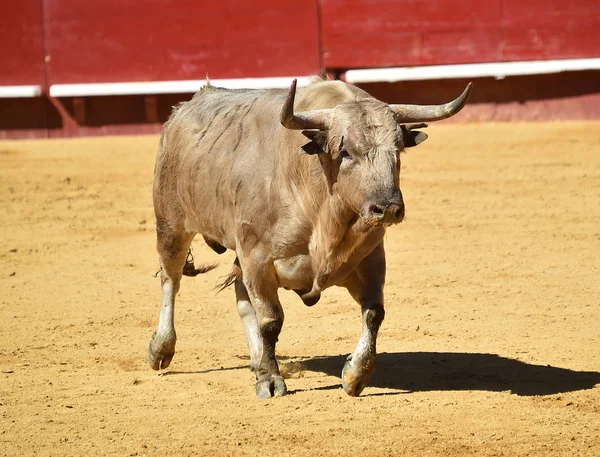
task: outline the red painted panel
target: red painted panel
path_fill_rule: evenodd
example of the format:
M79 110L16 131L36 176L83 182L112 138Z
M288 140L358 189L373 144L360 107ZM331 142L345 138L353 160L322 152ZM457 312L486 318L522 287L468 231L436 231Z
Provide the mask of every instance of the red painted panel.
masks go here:
M596 57L600 56L600 0L532 0L528 1L518 0L469 1L459 0L322 0L322 23L323 59L326 67L348 68L485 62L491 61Z
M379 35L354 35L349 37L335 36L330 36L324 48L324 59L328 67L335 68L348 68L350 62L354 68L377 66L381 67L460 63L468 63L501 60L502 31L497 29L460 32L434 32L422 34L414 32ZM390 46L389 43L402 43L398 46Z
M466 30L486 28L499 25L501 20L501 0L476 1L450 0L322 0L321 5L324 35L346 35L359 34L392 33L421 31Z
M376 35L369 34L331 35L323 39L323 60L327 68L355 68L376 66L413 65L419 64L421 60L421 46L422 38L419 33L411 32L400 32L394 34Z
M425 33L423 41L422 57L419 64L426 65L471 63L484 62L489 62L501 60L502 56L502 52L503 34L501 29L497 28L486 30L478 30L455 32L437 32Z
M42 0L26 0L10 1L6 0L0 2L0 51L2 62L0 66L0 85L44 85L44 62L42 16Z
M575 27L573 28L513 28L505 30L505 37L504 60L508 61L525 60L537 60L567 58L577 58L596 57L600 56L600 47L599 32L597 27Z
M417 65L447 62L486 61L498 59L498 36L496 31L501 23L501 0L492 0L484 2L466 2L462 0L409 0L405 1L383 0L322 0L322 9L324 62L326 67L348 68ZM449 43L443 44L443 39L448 39ZM454 50L451 43L457 46Z
M504 16L505 38L504 60L534 60L564 58L577 58L600 57L600 2L596 0L576 0L569 2L562 0L529 0L527 8L523 8L522 0L504 0L505 6Z
M201 79L208 75L214 78L227 78L319 74L319 52L317 2L310 0L299 0L292 2L279 2L275 0L263 0L257 4L240 0L225 0L218 2L200 2L196 0L105 0L101 2L83 2L79 0L45 0L48 42L50 83L72 83L157 80Z
M504 5L503 22L506 27L546 27L569 28L594 25L600 25L600 2L597 0L573 0L569 1L561 0L527 0L526 4L523 0L503 0Z

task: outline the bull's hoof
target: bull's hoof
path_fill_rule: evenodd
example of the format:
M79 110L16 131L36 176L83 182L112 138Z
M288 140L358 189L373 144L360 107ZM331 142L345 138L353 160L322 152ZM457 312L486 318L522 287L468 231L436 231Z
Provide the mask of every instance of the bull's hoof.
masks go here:
M170 364L175 352L175 348L176 338L165 339L159 336L158 336L156 332L153 335L149 345L148 360L151 367L155 370L166 369Z
M256 393L257 397L265 399L270 398L277 396L282 396L287 394L287 387L284 380L281 376L273 375L265 379L257 381L256 386Z
M342 371L342 385L345 392L350 396L358 396L368 384L375 367L374 358L370 363L362 364L357 367L349 360L346 362Z

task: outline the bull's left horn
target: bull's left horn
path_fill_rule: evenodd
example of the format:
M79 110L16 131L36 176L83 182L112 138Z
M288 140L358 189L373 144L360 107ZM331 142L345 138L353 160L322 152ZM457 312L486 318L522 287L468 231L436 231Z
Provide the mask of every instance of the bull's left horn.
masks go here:
M331 117L331 109L316 110L304 112L294 113L294 104L297 81L298 80L294 79L291 86L285 102L282 109L280 119L282 125L288 129L299 130L328 130Z
M398 123L419 122L435 121L448 118L458 113L465 105L469 99L471 92L473 83L469 82L466 88L460 96L454 100L446 104L438 105L420 105L398 104L389 105L395 114L395 118Z

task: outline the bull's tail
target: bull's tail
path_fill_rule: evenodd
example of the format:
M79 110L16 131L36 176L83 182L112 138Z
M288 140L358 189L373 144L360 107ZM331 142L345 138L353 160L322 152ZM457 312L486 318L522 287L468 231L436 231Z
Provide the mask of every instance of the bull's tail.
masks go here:
M236 258L232 267L232 271L227 275L220 278L220 282L216 285L216 289L218 289L217 293L222 291L228 287L232 285L238 280L242 280L243 277L242 272L238 259Z
M188 251L185 264L183 268L183 275L193 277L197 276L197 275L205 273L212 270L217 267L217 264L202 265L197 269L194 264L194 259L191 248Z

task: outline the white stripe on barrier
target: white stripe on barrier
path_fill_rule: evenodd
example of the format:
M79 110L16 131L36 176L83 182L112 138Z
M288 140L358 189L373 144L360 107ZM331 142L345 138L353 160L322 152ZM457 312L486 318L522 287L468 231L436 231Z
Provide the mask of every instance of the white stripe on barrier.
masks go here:
M207 84L205 80L182 80L177 81L133 82L101 83L65 84L55 84L50 86L49 93L51 97L73 97L96 96L161 94L178 93L194 93ZM288 88L294 78L298 79L298 85L308 85L310 81L309 77L293 77L254 78L226 79L210 79L210 85L232 89L248 88L253 89Z
M497 79L502 79L509 76L544 74L558 73L568 71L600 70L600 58L588 58L586 59L573 59L533 61L486 63L408 67L347 70L345 74L345 80L350 83L389 82L416 80L424 80L468 78L493 77Z
M37 85L15 85L11 86L0 86L0 98L31 98L38 97L42 95L42 87Z

